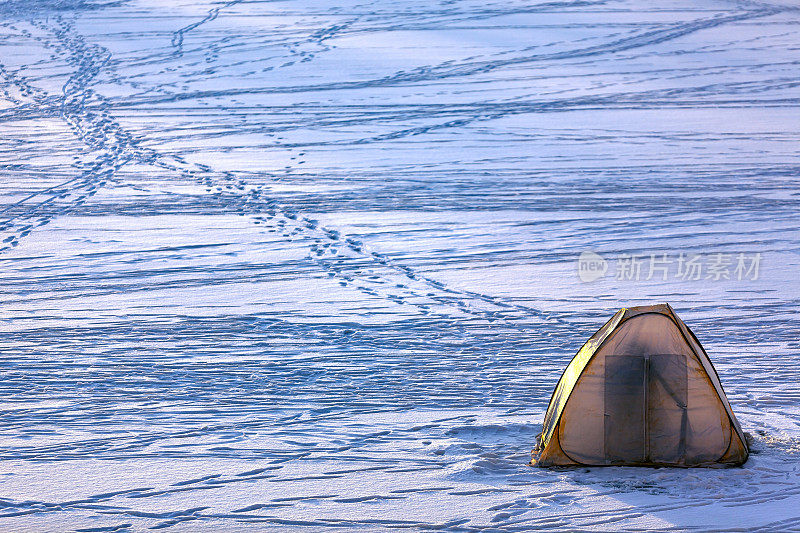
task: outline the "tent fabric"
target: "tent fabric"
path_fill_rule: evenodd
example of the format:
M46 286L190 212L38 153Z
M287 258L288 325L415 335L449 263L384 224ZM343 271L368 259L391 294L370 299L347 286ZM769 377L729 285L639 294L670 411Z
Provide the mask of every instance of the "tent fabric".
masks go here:
M588 340L566 368L552 396L531 463L543 466L560 465L585 465L696 466L718 464L741 464L747 460L748 452L745 438L721 386L718 376L706 353L692 332L677 316L668 304L623 308Z

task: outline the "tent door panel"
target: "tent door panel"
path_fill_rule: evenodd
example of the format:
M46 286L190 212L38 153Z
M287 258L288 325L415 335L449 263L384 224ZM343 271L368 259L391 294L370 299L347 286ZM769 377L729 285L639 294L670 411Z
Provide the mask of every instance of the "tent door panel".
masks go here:
M687 403L688 399L688 372L685 354L659 354L650 357L648 377L648 387L647 420L649 447L649 461L659 463L681 463L685 460L688 423Z
M685 456L688 419L687 414L687 375L686 356L681 354L641 355L606 355L604 402L604 454L606 464L657 463L682 463Z
M604 421L604 440L605 460L607 464L644 462L647 454L646 447L646 379L645 358L640 356L608 355L605 360Z

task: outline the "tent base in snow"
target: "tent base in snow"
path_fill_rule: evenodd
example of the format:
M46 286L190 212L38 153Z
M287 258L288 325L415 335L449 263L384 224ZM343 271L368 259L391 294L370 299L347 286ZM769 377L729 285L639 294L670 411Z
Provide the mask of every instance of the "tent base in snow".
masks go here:
M725 395L714 367L696 337L667 304L622 308L590 338L571 361L561 377L551 399L533 455L532 464L543 466L568 465L688 466L741 465L749 456L745 438Z

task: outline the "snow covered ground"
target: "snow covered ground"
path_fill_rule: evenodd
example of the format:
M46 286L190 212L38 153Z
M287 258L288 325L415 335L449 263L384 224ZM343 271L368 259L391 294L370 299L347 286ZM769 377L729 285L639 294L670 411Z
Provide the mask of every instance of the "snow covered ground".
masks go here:
M194 1L4 0L0 10L0 531L56 531L433 530L455 531L620 530L800 531L800 317L800 32L800 11L794 1L636 0L557 1L299 0ZM536 469L526 465L555 381L581 343L621 306L669 301L705 345L745 431L756 439L750 462L736 469ZM583 283L577 271L581 252L596 252L607 262L605 276Z

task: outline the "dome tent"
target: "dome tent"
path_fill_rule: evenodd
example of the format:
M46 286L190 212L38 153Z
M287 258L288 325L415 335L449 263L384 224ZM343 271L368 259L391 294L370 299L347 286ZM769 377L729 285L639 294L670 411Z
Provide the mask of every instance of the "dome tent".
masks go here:
M566 465L706 466L718 464L740 465L749 458L746 440L720 384L719 377L699 341L668 304L622 308L587 341L566 368L553 393L533 455L532 464L543 466Z

